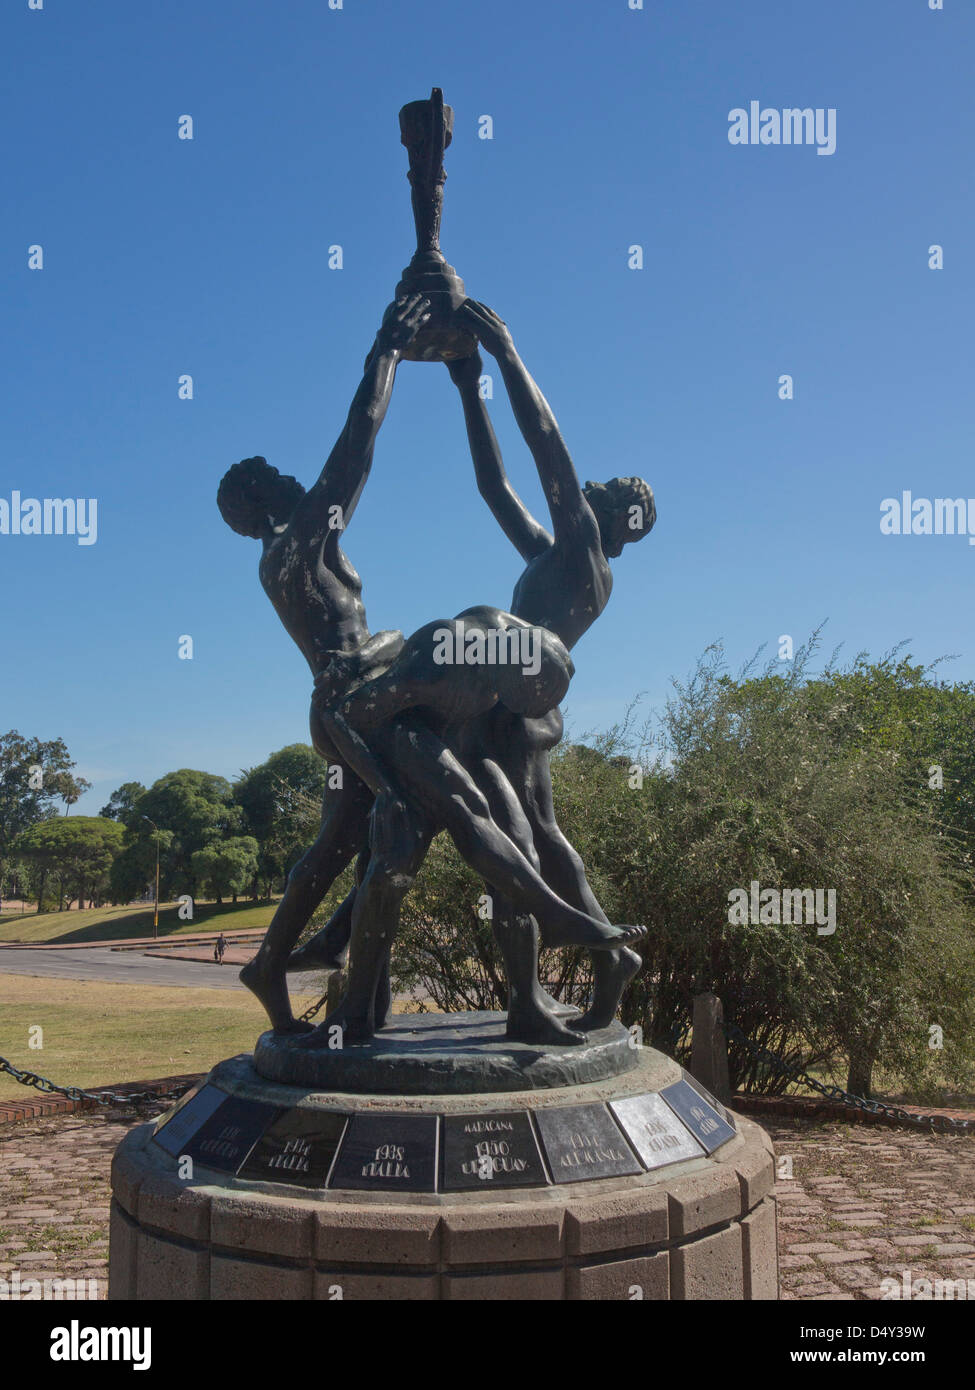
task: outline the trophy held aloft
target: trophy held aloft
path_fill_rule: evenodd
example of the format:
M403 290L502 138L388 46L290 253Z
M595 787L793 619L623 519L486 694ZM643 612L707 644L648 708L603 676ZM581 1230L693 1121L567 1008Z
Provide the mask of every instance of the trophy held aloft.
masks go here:
M467 296L463 282L441 252L439 242L445 175L443 156L452 139L453 109L444 105L442 90L434 87L431 98L406 104L399 113L401 139L409 154L410 166L408 176L412 191L412 204L417 236L417 250L396 289L396 298L413 293L420 293L430 302L431 316L403 356L409 360L448 361L472 355L478 342L468 329L456 323L456 312Z

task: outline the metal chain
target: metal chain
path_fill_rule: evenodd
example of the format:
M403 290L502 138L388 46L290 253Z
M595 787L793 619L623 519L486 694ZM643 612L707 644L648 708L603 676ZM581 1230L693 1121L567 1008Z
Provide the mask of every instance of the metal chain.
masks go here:
M858 1096L839 1087L826 1085L813 1078L801 1067L794 1067L781 1057L755 1044L734 1024L726 1021L724 1027L726 1037L741 1044L754 1060L764 1063L790 1075L790 1079L801 1083L834 1102L868 1113L887 1116L906 1126L931 1129L941 1133L975 1133L975 1121L956 1119L941 1115L914 1114L896 1106Z
M138 1108L143 1106L177 1099L187 1091L193 1083L187 1082L164 1092L145 1091L126 1094L120 1094L106 1091L92 1092L76 1087L62 1087L35 1073L20 1069L0 1055L0 1073L8 1074L17 1082L46 1094L60 1094L73 1101L90 1100L100 1105Z
M310 1022L326 1003L328 998L326 993L313 1005L297 1018L299 1022Z
M756 1045L735 1024L725 1021L724 1028L726 1037L741 1044L755 1061L772 1066L831 1101L871 1114L887 1116L906 1126L931 1129L941 1133L975 1133L975 1121L956 1119L941 1115L914 1114L896 1106L858 1096L837 1086L825 1085L809 1075L804 1068L792 1066L778 1055ZM20 1069L0 1055L0 1073L8 1074L17 1082L46 1094L60 1094L73 1101L89 1100L99 1105L132 1108L175 1100L184 1094L192 1083L187 1082L164 1092L147 1091L125 1094L104 1091L92 1092L76 1087L62 1087L36 1073ZM327 994L323 996L300 1016L300 1021L310 1021L327 1002Z

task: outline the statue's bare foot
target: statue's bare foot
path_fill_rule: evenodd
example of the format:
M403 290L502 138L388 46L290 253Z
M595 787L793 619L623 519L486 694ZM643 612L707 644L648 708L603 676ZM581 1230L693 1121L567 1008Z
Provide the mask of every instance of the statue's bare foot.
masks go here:
M641 957L632 950L624 949L616 953L599 957L594 965L594 987L593 996L589 1009L570 1023L570 1027L594 1031L608 1027L615 1017L621 995L626 985L638 971L642 962Z
M258 955L240 970L238 978L255 996L264 1008L275 1032L284 1034L310 1031L311 1026L294 1018L284 976L271 972L259 962Z
M355 1043L368 1042L374 1036L375 1030L374 1022L367 1015L351 1012L343 1002L327 1016L325 1020L310 1032L308 1036L301 1039L297 1046L311 1050L334 1050L336 1037L335 1028L342 1029L342 1047Z
M557 946L577 946L592 950L619 950L641 939L646 933L646 927L639 925L613 925L579 914L578 922L570 921L556 930L540 925L540 932L544 945L549 948Z
M276 1034L285 1035L305 1034L313 1031L314 1025L307 1021L299 1019L292 1019L291 1022L282 1026L275 1026L274 1031Z
M513 1041L546 1045L579 1045L588 1041L584 1032L574 1031L546 1008L533 1004L529 1006L517 1007L508 1011L506 1037Z
M573 1006L557 999L546 990L541 989L538 1001L542 1008L558 1017L563 1017L569 1015L576 1016L576 1010Z
M301 947L291 953L287 963L287 971L294 972L313 970L330 970L344 968L348 940L341 944L329 939L327 928L318 933Z

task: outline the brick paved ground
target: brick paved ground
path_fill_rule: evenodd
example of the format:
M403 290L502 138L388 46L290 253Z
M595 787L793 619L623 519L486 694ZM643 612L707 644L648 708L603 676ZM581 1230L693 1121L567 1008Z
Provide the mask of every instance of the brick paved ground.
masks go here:
M783 1157L792 1159L793 1179L777 1181L781 1298L796 1300L876 1299L882 1296L881 1281L890 1276L900 1283L906 1268L910 1279L975 1279L975 1137L951 1137L869 1126L785 1122L765 1125L775 1144L781 1173Z
M82 1113L0 1126L0 1275L9 1281L14 1270L19 1270L21 1280L53 1278L97 1279L99 1299L107 1295L108 1222L110 1197L109 1172L112 1152L134 1121L129 1117L93 1115Z
M881 1280L889 1275L900 1281L906 1267L914 1278L975 1279L975 1138L955 1138L883 1128L803 1121L766 1124L780 1159L791 1159L793 1178L777 1182L782 1298L793 1300L879 1298ZM126 1116L81 1113L0 1127L0 1275L8 1279L18 1269L22 1278L97 1278L100 1298L107 1293L107 1235L110 1159L115 1146L135 1120Z

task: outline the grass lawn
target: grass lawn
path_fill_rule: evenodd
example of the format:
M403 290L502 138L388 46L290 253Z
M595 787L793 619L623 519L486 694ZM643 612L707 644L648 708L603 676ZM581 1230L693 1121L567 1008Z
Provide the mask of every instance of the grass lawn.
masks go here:
M140 905L42 913L13 913L0 915L0 942L48 943L97 942L152 935L153 908ZM190 933L260 927L268 926L276 904L275 900L269 903L242 902L235 904L195 903L193 921L179 920L177 903L159 906L159 939Z
M34 977L0 974L0 1053L22 1070L32 1070L61 1085L105 1085L208 1070L215 1062L242 1051L249 1052L268 1022L262 1008L248 991L165 986L133 986L129 984ZM292 996L298 1013L320 997L318 975L308 975L310 993ZM0 1074L0 1100L10 1100L27 1094L26 1088ZM29 1028L38 1025L43 1029L43 1049L28 1049Z

